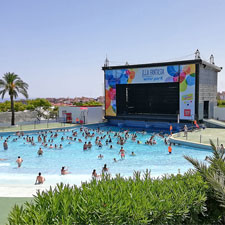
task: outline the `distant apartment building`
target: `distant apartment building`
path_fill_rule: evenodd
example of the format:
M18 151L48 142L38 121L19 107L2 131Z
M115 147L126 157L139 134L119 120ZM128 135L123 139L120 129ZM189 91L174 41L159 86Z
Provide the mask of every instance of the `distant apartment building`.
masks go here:
M46 100L47 100L53 105L57 106L61 106L65 105L66 106L70 106L77 102L83 102L83 103L91 101L97 101L103 103L104 103L104 96L100 96L96 98L87 97L81 96L83 97L67 98L46 98Z
M225 100L225 91L220 92L222 93L218 92L218 99L221 100Z

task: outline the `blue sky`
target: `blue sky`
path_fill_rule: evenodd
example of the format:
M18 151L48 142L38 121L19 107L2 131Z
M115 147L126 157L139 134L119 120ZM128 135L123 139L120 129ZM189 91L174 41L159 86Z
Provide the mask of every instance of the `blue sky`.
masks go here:
M26 0L0 0L0 77L6 72L15 72L25 81L29 84L29 97L57 97L96 96L103 95L103 72L101 68L104 62L106 53L112 65L125 64L126 60L131 64L158 62L172 60L191 59L195 56L183 57L194 53L196 49L200 50L202 59L208 60L212 53L215 58L215 63L219 66L225 67L225 1L221 0L159 0L155 1L147 0L140 1L128 0L85 0L81 1L71 0L40 0L36 1ZM225 90L225 68L219 75L218 91Z

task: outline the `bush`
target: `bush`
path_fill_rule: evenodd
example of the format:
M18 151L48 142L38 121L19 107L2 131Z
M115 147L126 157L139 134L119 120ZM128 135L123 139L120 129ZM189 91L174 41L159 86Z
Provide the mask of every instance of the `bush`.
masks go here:
M220 107L225 107L225 100L217 100L217 106Z
M87 102L74 102L73 105L78 106L88 107L89 106L100 106L104 105L100 102L92 100L91 100Z
M206 216L206 192L208 187L199 174L193 174L189 172L184 175L170 176L165 176L160 179L152 179L147 171L141 179L140 173L136 172L133 178L123 178L117 175L116 178L104 177L98 181L94 179L89 183L83 183L80 188L75 186L71 187L68 185L58 184L57 187L46 192L38 192L34 198L33 202L25 204L25 208L23 207L14 206L8 218L10 224L69 224L136 224L204 224L203 220Z

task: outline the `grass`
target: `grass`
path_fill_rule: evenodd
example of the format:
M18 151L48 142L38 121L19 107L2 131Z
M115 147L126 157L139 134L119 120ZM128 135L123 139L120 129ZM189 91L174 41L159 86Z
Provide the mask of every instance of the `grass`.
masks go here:
M0 223L1 225L6 224L8 220L7 221L8 215L9 213L12 208L15 204L20 205L20 206L26 202L26 201L31 202L31 200L34 198L22 198L18 197L14 198L10 197L0 197Z

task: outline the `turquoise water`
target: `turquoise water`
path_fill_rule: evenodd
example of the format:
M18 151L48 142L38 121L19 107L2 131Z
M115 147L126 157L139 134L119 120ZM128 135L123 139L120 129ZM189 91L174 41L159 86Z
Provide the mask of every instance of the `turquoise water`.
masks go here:
M8 141L9 150L3 150L3 143L6 137L5 135L0 141L1 150L0 151L0 158L8 159L5 161L0 161L0 175L6 175L10 178L16 175L31 175L33 176L40 172L45 175L60 175L61 166L66 166L73 175L91 175L93 169L95 169L99 175L104 164L107 164L109 171L112 175L119 173L122 175L127 176L132 175L134 171L144 171L147 169L151 170L151 174L154 176L159 176L165 173L178 173L178 168L182 174L192 167L191 164L184 159L183 155L188 155L203 161L207 155L211 155L210 151L195 148L180 146L172 146L172 154L168 155L168 146L164 144L164 140L159 136L155 136L156 145L144 145L145 141L150 138L153 133L149 132L145 134L137 133L137 140L139 140L143 143L138 144L129 138L123 146L126 152L126 156L124 160L120 159L119 151L121 146L117 144L117 137L114 137L115 132L120 128L106 126L101 128L102 134L97 134L95 130L90 130L90 133L95 133L95 137L86 139L82 136L82 132L77 128L73 130L78 132L77 140L75 141L66 140L66 137L72 136L72 131L58 132L58 138L51 138L54 140L53 144L63 144L63 149L54 149L44 148L37 140L38 134L29 134L30 137L33 136L36 145L34 146L27 142L21 137L15 142L12 140L17 136L11 136ZM95 140L96 136L100 137L106 135L106 139L102 140L103 146L102 149L95 145ZM113 148L111 149L104 142L108 139L107 130L113 130L109 135L111 136ZM83 147L84 141L91 141L93 146L91 150L83 151ZM24 160L21 168L17 168L16 160L18 156L21 156ZM40 146L44 152L42 156L38 156L37 152ZM50 138L51 133L47 132L47 142ZM98 159L99 154L103 155L104 159ZM135 152L136 156L130 156L132 151ZM78 138L82 139L83 143L78 142ZM64 136L65 140L61 141L61 136ZM124 131L119 134L124 137ZM112 161L115 157L118 161L116 162ZM130 134L135 132L134 130L130 130Z

